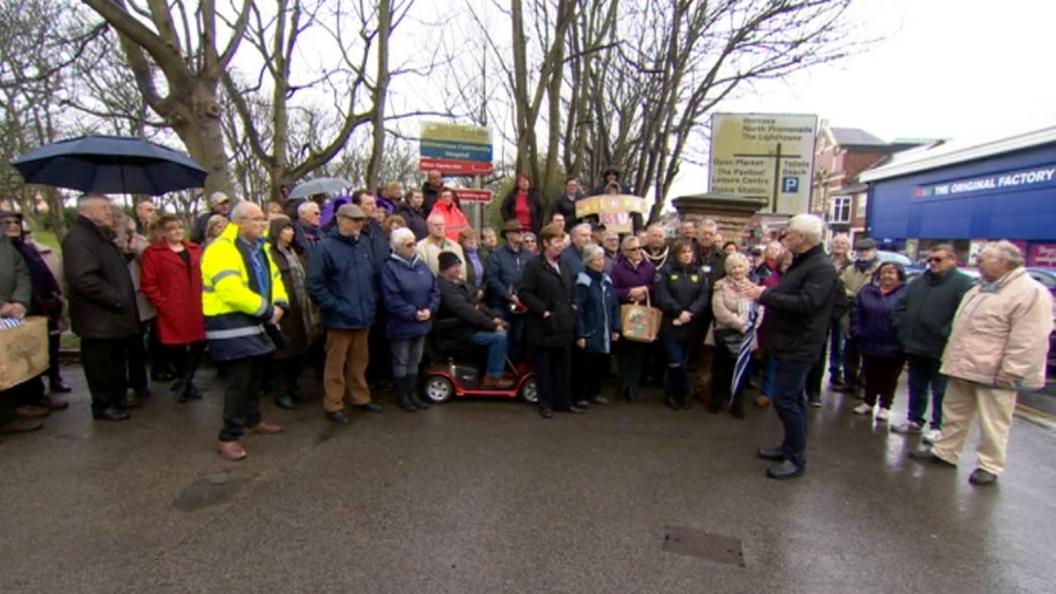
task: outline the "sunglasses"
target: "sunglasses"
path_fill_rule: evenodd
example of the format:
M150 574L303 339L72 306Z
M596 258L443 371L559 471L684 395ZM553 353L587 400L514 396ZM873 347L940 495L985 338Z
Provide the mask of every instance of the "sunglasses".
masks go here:
M930 257L926 259L927 264L928 263L940 263L946 259L945 257Z

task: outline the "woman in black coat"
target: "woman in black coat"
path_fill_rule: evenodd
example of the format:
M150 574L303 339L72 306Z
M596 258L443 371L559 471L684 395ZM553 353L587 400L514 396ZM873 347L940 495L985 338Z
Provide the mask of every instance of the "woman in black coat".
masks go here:
M321 333L321 326L316 312L307 292L306 283L306 271L294 249L295 226L291 220L283 216L271 221L269 231L269 254L281 274L289 298L289 307L279 322L283 345L271 355L275 364L272 369L273 389L276 405L285 409L298 408L297 402L303 400L298 387L298 380L306 362L306 355Z
M694 263L694 251L692 245L679 241L672 247L672 255L668 263L657 275L655 286L656 305L663 311L660 336L665 348L668 364L665 392L667 405L674 410L690 408L687 360L690 345L701 339L704 328L701 323L709 305L709 290L707 278Z
M583 409L573 405L570 396L571 371L570 367L571 351L576 323L572 270L559 257L564 247L564 231L552 223L541 231L542 253L526 264L521 278L518 296L526 307L526 339L534 354L534 368L538 390L538 404L543 418L550 419L554 410L582 413Z
M516 175L514 187L504 200L501 206L501 213L504 221L517 220L527 229L538 235L543 225L544 214L541 200L529 177L520 173Z

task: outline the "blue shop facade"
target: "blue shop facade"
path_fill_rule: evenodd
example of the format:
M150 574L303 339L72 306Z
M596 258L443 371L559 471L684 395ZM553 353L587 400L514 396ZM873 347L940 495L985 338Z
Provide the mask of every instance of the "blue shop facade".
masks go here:
M962 261L968 263L986 241L1004 239L1014 242L1023 250L1028 266L1056 267L1056 127L986 143L969 144L939 143L895 154L889 162L861 174L860 179L868 184L866 234L892 249L904 251L914 258L935 243L953 242Z

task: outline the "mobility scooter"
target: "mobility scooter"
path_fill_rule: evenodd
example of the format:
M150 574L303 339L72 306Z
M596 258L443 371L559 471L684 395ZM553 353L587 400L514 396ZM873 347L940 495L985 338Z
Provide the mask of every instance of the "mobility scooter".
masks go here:
M513 386L503 389L487 388L483 387L484 351L475 348L455 354L445 353L439 348L433 334L428 337L426 343L426 363L423 375L423 395L429 403L441 403L456 398L474 398L481 397L521 399L530 404L536 403L538 398L536 381L534 372L524 363L515 364L507 357L506 364L509 373L508 377L513 380Z

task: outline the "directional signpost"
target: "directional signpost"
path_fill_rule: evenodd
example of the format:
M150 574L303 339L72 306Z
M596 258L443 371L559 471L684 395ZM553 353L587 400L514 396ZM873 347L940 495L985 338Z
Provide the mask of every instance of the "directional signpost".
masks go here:
M487 175L492 173L492 145L489 129L480 126L435 122L423 122L421 126L419 150L420 151L420 171L438 170L445 175L463 175L470 176Z
M763 198L767 199L770 212L790 215L808 213L817 122L816 115L772 114L714 114L712 118L712 132L709 176L711 192Z

